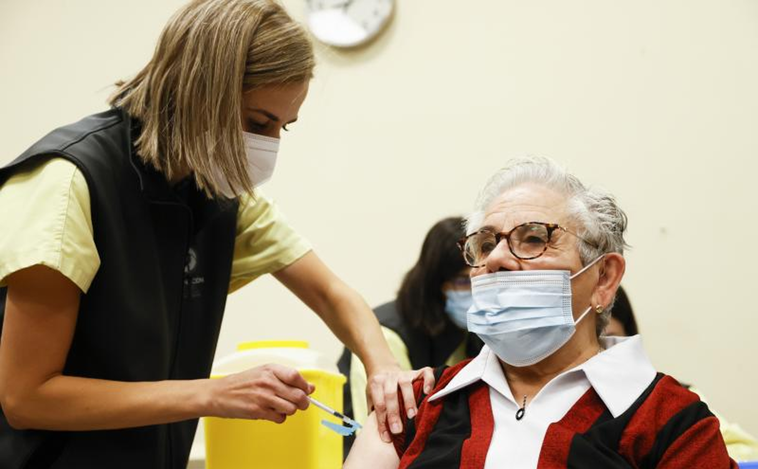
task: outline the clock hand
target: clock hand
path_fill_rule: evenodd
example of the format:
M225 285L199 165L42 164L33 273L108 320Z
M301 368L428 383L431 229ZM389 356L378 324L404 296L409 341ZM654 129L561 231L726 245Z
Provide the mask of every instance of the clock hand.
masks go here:
M344 13L347 13L347 10L354 1L355 0L348 0L341 5L341 6Z
M346 12L347 8L351 6L354 0L345 0L344 2L338 3L332 3L326 8L331 9L341 9ZM319 9L324 9L324 1L319 1ZM308 3L311 4L311 8L314 9L312 3L314 3L314 0L307 0Z

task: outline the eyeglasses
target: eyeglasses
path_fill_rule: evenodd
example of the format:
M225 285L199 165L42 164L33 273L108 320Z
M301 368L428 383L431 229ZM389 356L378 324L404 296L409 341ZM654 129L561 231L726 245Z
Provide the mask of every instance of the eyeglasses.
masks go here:
M488 255L505 239L512 254L520 260L530 260L540 257L547 249L551 241L552 234L557 230L569 233L592 246L596 245L584 239L575 233L553 223L535 222L528 222L515 227L509 232L499 233L486 229L471 234L458 241L458 245L462 252L465 262L472 267L484 267Z

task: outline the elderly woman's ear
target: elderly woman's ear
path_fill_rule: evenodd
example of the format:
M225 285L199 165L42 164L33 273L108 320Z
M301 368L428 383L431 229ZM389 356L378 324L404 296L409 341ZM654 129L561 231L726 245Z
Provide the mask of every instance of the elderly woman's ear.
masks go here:
M624 273L625 269L625 260L623 256L617 253L606 253L603 260L600 262L598 282L593 292L592 299L592 307L600 306L604 308L611 304Z

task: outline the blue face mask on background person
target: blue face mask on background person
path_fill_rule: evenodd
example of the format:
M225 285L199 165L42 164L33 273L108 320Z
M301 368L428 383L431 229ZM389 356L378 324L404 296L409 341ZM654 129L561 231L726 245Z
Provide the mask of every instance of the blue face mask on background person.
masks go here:
M445 311L453 323L461 329L466 330L467 328L467 313L473 302L471 290L449 290L445 292L446 300Z
M469 331L477 334L501 360L513 366L530 366L551 355L568 342L576 330L576 326L592 308L588 307L575 322L572 311L571 280L583 273L604 256L600 256L572 276L568 270L553 270L503 271L472 278L472 291L473 303L467 314Z

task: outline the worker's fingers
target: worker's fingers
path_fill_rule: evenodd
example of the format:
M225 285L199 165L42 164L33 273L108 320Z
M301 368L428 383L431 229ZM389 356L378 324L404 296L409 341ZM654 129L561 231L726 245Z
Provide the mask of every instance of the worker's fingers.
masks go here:
M425 367L416 371L415 379L423 378L423 389L425 394L431 393L436 383L436 378L435 380L433 369L429 367Z
M402 432L403 426L400 416L400 405L398 393L398 375L388 375L384 383L384 396L386 408L386 414L387 424L392 434L398 434Z
M367 397L369 409L373 406L376 415L378 431L381 438L384 442L389 443L392 441L388 430L386 416L386 404L384 395L383 380L383 376L372 376L368 381Z
M279 413L271 409L266 409L264 410L260 410L256 418L270 421L279 424L286 422L287 415L283 414L284 413Z
M406 414L409 419L415 417L417 413L416 399L413 388L412 381L412 374L406 373L399 377L398 384L399 389L402 396L403 404Z
M268 400L269 405L271 410L278 414L283 414L287 416L293 415L299 408L296 404L286 399L282 398L278 396L271 396Z
M296 369L280 365L272 364L266 366L280 381L290 386L300 389L307 394L310 388L309 384Z

